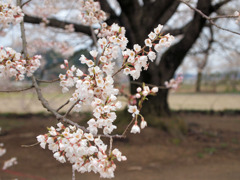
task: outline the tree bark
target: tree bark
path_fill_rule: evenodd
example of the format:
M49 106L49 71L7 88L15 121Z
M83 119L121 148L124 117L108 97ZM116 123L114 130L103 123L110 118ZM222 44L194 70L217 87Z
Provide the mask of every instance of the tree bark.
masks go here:
M188 52L199 36L205 24L206 20L197 13L195 13L192 20L186 29L183 37L180 41L169 48L162 56L159 65L151 63L148 71L143 72L139 81L146 82L150 84L154 84L159 86L163 86L165 81L169 81L173 77L176 70L179 66ZM167 100L169 90L161 90L156 96L150 99L145 105L144 109L145 113L149 113L159 115L171 115ZM211 13L210 9L211 7L211 2L208 0L198 0L197 8L207 15ZM130 88L134 91L137 86Z
M195 92L201 92L201 86L202 76L202 72L200 71L198 71L196 83L196 87L195 85L196 89L195 87Z

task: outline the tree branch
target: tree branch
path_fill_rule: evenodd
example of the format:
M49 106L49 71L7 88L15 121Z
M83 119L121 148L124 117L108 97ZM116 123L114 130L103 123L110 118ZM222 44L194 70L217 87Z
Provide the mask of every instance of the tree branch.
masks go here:
M27 4L33 0L29 0L27 1L20 6L22 8Z
M20 92L32 89L33 88L34 88L33 84L32 86L26 88L15 90L0 90L0 93L9 93L16 92Z
M44 80L36 79L38 82L43 83L52 83L56 82L60 80L58 77L57 79L51 80L47 81L49 80Z
M164 86L160 86L151 84L147 84L145 83L146 86L153 87L158 87L160 89L170 89ZM130 83L132 84L141 85L142 87L143 83L135 81L132 81Z
M76 32L80 32L85 34L91 36L91 32L89 27L74 23L71 22L58 20L54 18L50 18L48 19L49 23L48 22L47 26L52 27L58 28L65 29L65 26L68 25L73 24L75 31ZM24 18L24 22L29 23L35 24L39 24L42 23L42 18L30 16L26 14L25 14Z
M231 29L224 28L218 25L214 22L212 18L211 18L205 14L200 10L190 5L190 4L183 0L178 0L188 6L189 8L193 10L199 14L204 18L207 20L213 25L219 29L221 29L221 30L229 32L235 34L240 35L240 33L235 31L229 30Z
M67 117L72 110L75 106L76 105L80 102L79 101L78 99L69 109L65 114L63 117Z
M68 101L59 107L56 111L57 113L59 111L68 104L69 104L70 101L68 99Z

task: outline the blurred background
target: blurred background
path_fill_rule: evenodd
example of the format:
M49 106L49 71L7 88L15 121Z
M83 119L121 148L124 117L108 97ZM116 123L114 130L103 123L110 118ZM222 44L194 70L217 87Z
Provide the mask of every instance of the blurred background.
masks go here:
M201 15L178 0L167 1L161 0L109 0L100 2L101 6L108 14L107 24L118 23L126 28L126 35L129 40L128 48L132 48L135 43L142 46L149 33L159 24L164 24L163 34L170 33L176 37L172 46L163 48L157 56L157 60L149 65L149 71L143 72L137 83L144 82L158 86L163 86L165 82L181 74L184 78L182 84L175 90L160 90L157 96L150 98L143 107L143 114L149 126L138 135L129 135L126 139L114 141L114 145L121 150L128 160L118 164L115 179L185 180L240 180L240 52L240 35L240 25L239 18L221 18L233 14L240 9L240 0L191 0L186 2L192 7L198 9L206 15L212 18L213 23L204 19ZM4 171L0 171L0 179L6 180L11 179L71 179L71 164L59 164L52 156L52 153L37 146L24 148L20 145L35 144L37 135L46 133L46 127L56 125L56 119L44 109L38 100L34 89L26 91L17 93L6 93L0 92L0 126L2 130L0 137L0 141L4 143L8 152L2 159L8 159L13 156L18 157L18 165ZM77 0L61 1L56 0L41 2L33 0L23 7L29 55L41 54L43 58L41 67L36 73L37 78L43 80L52 80L57 79L59 74L65 72L59 68L65 58L69 60L70 65L74 64L84 70L86 66L80 64L79 58L82 54L90 58L89 51L96 48L92 39L90 28L79 23L79 9ZM59 82L49 83L41 82L40 86L44 95L52 107L56 109L63 104L71 97L71 93L62 94ZM0 45L11 47L21 53L20 27L18 25L3 29L0 24ZM30 78L22 82L7 79L0 81L0 91L20 89L31 86ZM119 128L116 133L121 133L130 120L126 107L128 99L119 97L125 106L118 113L116 124ZM124 89L126 93L135 92L137 86L130 78L120 74L116 79L116 86ZM91 116L89 107L85 107L81 113L71 113L72 120L84 125ZM77 174L77 179L99 179L99 175L85 174ZM116 60L116 71L121 65L121 58ZM64 107L60 112L65 113L68 107ZM232 32L225 31L220 28L226 28ZM71 23L74 29L68 28Z

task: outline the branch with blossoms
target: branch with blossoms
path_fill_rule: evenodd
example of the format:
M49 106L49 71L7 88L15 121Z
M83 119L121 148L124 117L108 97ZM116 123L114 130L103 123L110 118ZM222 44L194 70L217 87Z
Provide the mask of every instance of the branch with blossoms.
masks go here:
M130 75L134 80L139 78L142 71L148 69L149 63L156 59L156 52L160 52L163 47L169 47L175 38L169 34L163 35L161 32L163 25L158 25L148 36L143 47L137 44L134 45L132 50L127 48L128 40L125 35L125 28L121 27L117 24L108 25L105 21L107 16L105 12L101 10L99 2L91 0L80 0L79 4L81 8L80 21L84 24L92 27L93 24L99 24L98 28L92 30L98 49L90 51L91 58L86 58L83 54L79 59L81 63L87 65L88 71L84 72L74 65L70 67L68 60L64 60L64 63L59 67L65 71L59 75L60 86L63 93L68 93L71 88L74 92L69 100L57 109L52 108L44 97L39 86L40 80L37 80L33 74L40 65L41 56L37 55L33 57L28 56L27 42L25 33L24 22L20 23L22 39L23 56L10 48L1 48L0 59L0 75L9 78L14 77L19 81L23 80L26 76L31 76L32 80L32 84L36 91L39 100L44 108L55 116L58 121L56 127L51 126L46 134L37 136L37 140L42 148L47 148L53 152L54 158L62 163L69 162L72 164L73 172L77 171L81 173L93 171L100 174L100 177L107 178L113 178L116 167L114 160L125 161L127 158L117 149L112 147L113 138L125 138L129 130L134 134L138 133L147 126L147 122L141 113L144 101L146 101L150 95L155 95L158 91L158 87L150 88L145 84L137 88L137 92L133 95L128 106L128 112L132 114L132 119L126 127L121 135L112 133L117 127L114 123L117 118L116 111L122 107L122 103L118 100L119 90L115 87L114 80L115 75L121 72L126 75ZM81 126L77 123L67 118L71 111L80 112L83 106L90 106L92 109L92 117L87 123L87 127ZM180 83L181 77L166 84L168 88L174 88ZM117 70L114 69L115 61L122 56L122 66ZM68 105L70 106L64 115L59 114L59 110ZM109 138L110 142L109 146L102 141L101 138ZM17 10L21 5L21 0L18 0ZM19 15L23 16L23 12L19 11Z

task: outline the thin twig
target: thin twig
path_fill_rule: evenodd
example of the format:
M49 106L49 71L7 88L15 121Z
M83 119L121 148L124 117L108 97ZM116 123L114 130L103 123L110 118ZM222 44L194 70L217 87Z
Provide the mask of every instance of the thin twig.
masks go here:
M23 20L20 24L21 33L22 43L22 50L24 55L24 59L25 57L27 61L28 58L26 57L28 56L27 47L26 35L25 32L24 22ZM21 6L21 2L23 2L21 0L17 0L17 5L20 6Z
M29 0L27 1L20 6L22 9L23 7L24 6L33 0Z
M110 135L101 134L93 136L96 138L98 137L109 138L114 138L119 139L126 138L126 136L116 134L114 135Z
M35 146L41 143L39 142L29 145L21 145L21 147L26 147L26 148Z
M32 89L34 88L33 84L32 86L26 88L15 90L0 90L0 93L7 93L20 92Z
M193 10L199 14L204 18L207 20L213 25L219 29L229 32L233 33L234 34L240 35L240 33L235 31L230 30L226 28L224 28L216 24L213 20L213 19L206 15L200 10L192 6L187 2L183 0L178 0L188 6L189 8Z
M110 138L109 142L110 140L109 145L109 157L112 151L113 139L111 136Z
M69 103L70 101L68 99L68 101L59 107L56 111L57 113L59 111Z
M68 115L75 106L78 102L79 104L79 100L77 100L68 110L63 117L67 117Z
M227 18L231 19L234 18L238 18L238 16L232 15L217 15L219 16L211 17L208 19L214 20Z
M136 117L133 117L131 121L128 125L124 131L121 136L124 137L126 137L126 134L131 125L135 120Z
M71 125L76 126L76 127L81 129L86 132L89 132L85 127L81 126L74 122L68 119L61 115L55 110L51 107L50 106L48 102L43 96L40 88L37 83L36 79L33 75L32 78L33 84L37 93L39 101L41 102L43 107L53 114L56 118L57 120L62 121Z
M160 89L170 89L164 86L159 86L151 84L145 84L146 86L153 87L158 87ZM131 84L141 85L142 87L143 83L134 81L130 81Z
M57 79L51 80L47 81L49 80L44 80L36 79L38 82L43 83L51 83L56 82L60 80L58 77Z
M112 76L113 77L118 74L121 70L125 68L125 63L119 70L115 72Z

